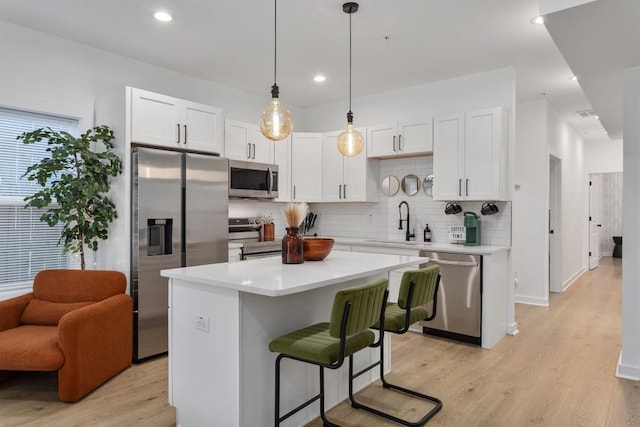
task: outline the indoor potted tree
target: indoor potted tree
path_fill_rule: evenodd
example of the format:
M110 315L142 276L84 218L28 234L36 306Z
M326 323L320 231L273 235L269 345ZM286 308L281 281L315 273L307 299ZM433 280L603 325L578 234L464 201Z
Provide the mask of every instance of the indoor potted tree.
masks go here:
M43 128L24 133L17 137L27 145L45 141L48 146L47 151L49 156L28 167L23 176L30 181L34 181L43 188L25 199L26 206L45 210L39 219L52 227L59 223L63 225L60 240L63 244L63 253L80 254L81 269L85 269L85 246L95 251L98 247L98 239L107 239L109 225L117 216L115 204L107 197L110 187L110 177L114 177L122 172L122 163L120 157L112 151L114 147L112 141L114 137L113 131L107 126L97 126L76 137L64 131L56 131L50 128Z

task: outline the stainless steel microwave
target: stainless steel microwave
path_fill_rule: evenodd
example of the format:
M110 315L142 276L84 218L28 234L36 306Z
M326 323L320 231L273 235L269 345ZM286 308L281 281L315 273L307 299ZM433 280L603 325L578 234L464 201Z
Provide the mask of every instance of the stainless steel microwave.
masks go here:
M246 198L259 198L272 199L278 197L278 166L269 164L231 160L229 162L229 197Z

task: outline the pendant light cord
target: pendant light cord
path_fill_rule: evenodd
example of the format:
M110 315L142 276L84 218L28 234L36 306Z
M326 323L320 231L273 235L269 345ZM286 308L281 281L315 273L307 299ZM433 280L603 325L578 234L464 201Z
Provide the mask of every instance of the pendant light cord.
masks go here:
M277 0L274 0L274 85L277 85Z
M351 22L352 13L349 13L349 113L351 113L351 108L352 88L352 33Z

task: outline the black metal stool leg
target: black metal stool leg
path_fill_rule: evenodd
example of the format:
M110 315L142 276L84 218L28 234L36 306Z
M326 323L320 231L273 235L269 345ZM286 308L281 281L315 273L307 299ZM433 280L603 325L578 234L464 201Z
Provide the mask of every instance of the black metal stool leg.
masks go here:
M323 366L319 366L320 374L320 411L321 417L323 421L323 425L326 427L341 427L332 423L326 418L325 409L325 404L324 381L324 370Z

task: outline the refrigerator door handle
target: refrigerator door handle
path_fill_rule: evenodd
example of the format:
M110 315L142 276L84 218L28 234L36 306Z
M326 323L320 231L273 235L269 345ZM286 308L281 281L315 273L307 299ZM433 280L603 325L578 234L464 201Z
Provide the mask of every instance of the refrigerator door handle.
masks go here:
M476 262L468 262L454 261L450 261L438 259L434 259L430 258L428 263L433 263L437 264L446 265L463 266L470 267L478 267L479 264Z

